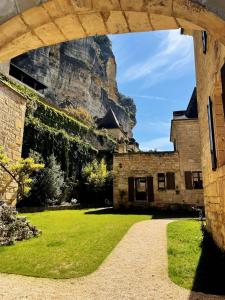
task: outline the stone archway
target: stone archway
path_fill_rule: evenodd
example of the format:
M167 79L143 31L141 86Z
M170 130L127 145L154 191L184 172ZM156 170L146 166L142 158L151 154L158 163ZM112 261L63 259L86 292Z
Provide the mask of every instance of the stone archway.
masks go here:
M20 1L12 0L13 1L4 0L0 5L1 12L0 23L0 61L2 62L16 56L29 50L70 40L82 38L99 34L111 34L133 32L169 29L184 28L187 30L206 30L225 45L225 6L216 0L217 4L212 5L213 0L46 0L32 1L24 0Z

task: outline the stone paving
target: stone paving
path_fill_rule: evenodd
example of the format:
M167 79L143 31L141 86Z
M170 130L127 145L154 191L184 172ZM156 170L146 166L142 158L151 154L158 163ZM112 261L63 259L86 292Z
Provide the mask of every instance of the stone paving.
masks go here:
M178 300L225 299L225 297L222 297L191 292L179 287L169 280L167 270L167 241L166 230L169 220L152 220L138 223L134 225L116 247L97 271L86 277L76 279L64 280L55 280L35 278L14 275L0 274L0 299L64 299L77 299L81 300L104 299L127 299L156 300L160 299L167 300Z

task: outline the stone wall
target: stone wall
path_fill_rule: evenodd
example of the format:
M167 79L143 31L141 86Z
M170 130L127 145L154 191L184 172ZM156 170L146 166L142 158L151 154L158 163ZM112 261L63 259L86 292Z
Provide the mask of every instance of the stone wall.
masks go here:
M19 94L1 82L0 83L0 129L0 145L3 146L6 152L10 159L15 160L19 159L21 156L21 152L23 136L24 123L26 104L25 99ZM17 187L14 181L8 176L0 170L0 198L4 200L10 204L14 204L16 199L16 195Z
M179 120L172 120L172 134L171 136L172 140L176 140L176 149L179 153L179 160L180 170L181 176L184 177L184 173L186 171L202 171L201 160L201 149L200 136L199 123L198 119L191 119ZM181 186L181 190L185 190L184 182L184 178L182 179Z
M199 123L198 119L188 119L184 116L183 119L174 119L171 124L171 141L175 143L176 151L174 152L143 152L120 154L115 154L113 163L114 179L114 206L117 207L121 204L125 204L127 207L140 204L140 202L133 203L129 202L128 191L128 178L133 177L135 178L153 176L154 202L141 203L146 206L167 207L175 205L187 205L192 206L194 205L203 206L203 189L187 189L185 181L185 172L202 172L201 161L201 149ZM166 189L162 190L158 190L158 173L165 173L170 172L175 173L175 189L171 190ZM121 199L121 191L124 191L123 199Z
M113 166L114 178L114 206L117 207L122 204L128 207L141 204L138 202L130 203L128 197L128 177L146 177L151 176L153 177L154 197L154 202L141 203L147 206L151 206L165 208L175 205L196 205L203 206L203 190L186 190L184 186L184 175L180 169L180 160L178 152L162 152L154 153L148 152L149 153L139 152L140 153L116 154L114 156ZM158 190L158 173L166 173L169 172L175 172L175 181L176 189L172 190ZM121 191L125 192L122 200L121 198Z
M203 52L202 39L201 32L196 32L194 33L197 82L197 94L199 111L200 129L202 149L202 163L203 171L204 193L206 213L207 225L208 230L212 233L214 239L221 248L225 249L225 122L222 101L222 92L221 75L220 71L224 63L225 57L225 47L215 40L208 33L207 40L207 50L205 55ZM217 162L217 166L216 170L212 170L211 156L210 151L209 126L208 124L207 109L208 99L210 95L212 103L216 150Z

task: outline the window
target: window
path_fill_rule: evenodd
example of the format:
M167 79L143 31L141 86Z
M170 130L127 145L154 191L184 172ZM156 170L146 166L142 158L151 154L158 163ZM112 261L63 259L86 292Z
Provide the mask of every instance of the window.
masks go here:
M135 178L135 189L136 201L146 201L147 195L147 184L146 177L142 177L144 178Z
M196 189L201 189L203 188L202 173L203 172L194 172L192 173L193 183L193 188Z
M165 174L163 173L158 173L158 190L165 190L166 185L166 181Z
M216 153L215 138L214 129L213 114L213 110L211 98L209 97L207 108L208 114L208 120L209 132L210 146L211 158L212 166L212 170L216 170L217 166L217 158Z
M164 189L171 190L175 190L175 173L171 172L167 172L166 174L164 173L158 173L158 190L166 190Z
M206 31L202 31L202 39L203 53L206 54L207 50L207 32Z
M186 171L185 174L185 183L186 189L190 190L195 189L203 189L203 188L202 172L201 171L189 172L191 171Z
M225 63L221 69L221 76L222 92L222 101L223 109L224 119L225 117Z

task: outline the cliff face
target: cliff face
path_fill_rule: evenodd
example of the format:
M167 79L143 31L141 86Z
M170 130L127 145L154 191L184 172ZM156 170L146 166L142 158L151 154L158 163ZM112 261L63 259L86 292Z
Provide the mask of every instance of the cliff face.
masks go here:
M47 87L43 92L47 100L57 105L62 108L72 107L73 108L82 108L88 112L94 118L98 118L103 117L109 108L113 109L124 131L129 133L132 137L132 129L136 122L135 118L136 108L133 100L120 94L117 87L116 76L116 65L115 58L113 54L110 39L106 36L98 36L65 43L58 45L35 50L17 57L12 60L12 64L31 76Z

